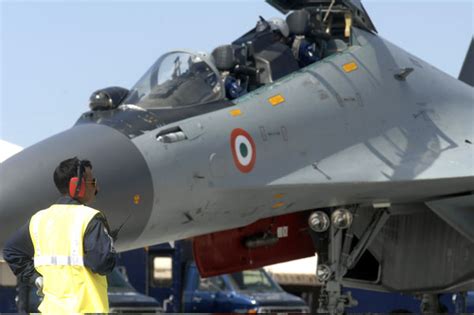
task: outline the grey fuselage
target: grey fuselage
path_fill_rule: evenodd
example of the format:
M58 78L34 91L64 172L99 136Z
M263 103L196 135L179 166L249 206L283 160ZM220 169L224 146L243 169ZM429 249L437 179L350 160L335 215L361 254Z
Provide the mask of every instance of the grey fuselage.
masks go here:
M472 121L473 115L472 95L473 89L376 36L358 30L358 44L348 50L299 71L239 99L235 106L172 124L181 128L190 135L190 140L169 144L156 143L157 130L132 139L143 154L153 176L155 206L148 223L134 247L172 239L177 239L245 225L261 218L302 210L357 203L370 204L377 201L389 201L394 204L425 200L435 196L473 190L473 146L464 141L474 138ZM256 162L252 171L245 174L238 170L232 158L230 134L234 128L243 128L252 136L256 145ZM416 69L405 81L397 81L393 75L406 66ZM284 95L285 102L276 106L271 105L267 99L278 94ZM358 65L358 70L346 74L341 67L354 60ZM241 109L241 115L234 117L230 112L236 109ZM284 198L276 200L274 194L284 194ZM280 208L272 207L279 202L285 203Z

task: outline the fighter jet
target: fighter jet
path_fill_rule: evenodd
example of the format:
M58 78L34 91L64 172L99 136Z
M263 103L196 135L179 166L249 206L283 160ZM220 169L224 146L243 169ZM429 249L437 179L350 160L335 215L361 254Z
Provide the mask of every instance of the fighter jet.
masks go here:
M469 50L460 79L453 78L381 37L359 0L267 0L269 4L286 14L286 23L261 19L257 26L229 44L218 47L209 55L177 50L163 55L130 90L116 87L102 89L92 93L89 110L82 115L73 127L26 149L0 165L0 245L36 211L49 206L58 198L51 174L60 161L75 156L91 160L101 189L94 207L104 212L113 228L122 226L116 246L121 251L192 237L195 259L203 277L255 267L319 254L317 276L324 285L320 301L321 311L337 313L356 303L349 294L342 294L342 285L433 296L445 292L462 292L474 289L474 169L473 44ZM436 301L426 298L425 309L432 309Z

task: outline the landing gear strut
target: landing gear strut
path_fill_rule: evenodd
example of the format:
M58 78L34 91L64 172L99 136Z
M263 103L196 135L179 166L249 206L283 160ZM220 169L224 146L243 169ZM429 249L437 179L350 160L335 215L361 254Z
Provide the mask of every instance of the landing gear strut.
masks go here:
M382 206L374 205L375 211L371 221L361 236L359 241L351 252L351 245L353 237L352 226L354 209L339 208L331 211L317 211L311 214L309 218L308 223L311 229L311 234L315 247L318 251L318 257L317 278L323 284L319 301L318 313L342 314L346 308L357 306L357 301L352 297L350 292L342 293L342 281L348 270L355 266L364 252L369 246L390 216L389 209L390 204L383 204Z

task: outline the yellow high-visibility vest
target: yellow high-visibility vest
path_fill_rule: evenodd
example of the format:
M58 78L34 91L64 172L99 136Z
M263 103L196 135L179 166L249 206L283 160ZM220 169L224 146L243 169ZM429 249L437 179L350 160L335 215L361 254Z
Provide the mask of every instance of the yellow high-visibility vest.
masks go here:
M52 314L89 313L103 313L108 312L107 277L94 273L84 266L83 240L86 229L92 218L100 212L84 205L57 204L36 213L30 220L29 229L34 248L34 267L43 277L43 288L44 298L39 307L39 312Z

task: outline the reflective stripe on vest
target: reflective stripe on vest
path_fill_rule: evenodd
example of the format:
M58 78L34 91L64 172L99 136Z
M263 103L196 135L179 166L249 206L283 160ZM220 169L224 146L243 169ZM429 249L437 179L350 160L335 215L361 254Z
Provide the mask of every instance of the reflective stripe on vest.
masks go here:
M84 266L83 258L82 257L74 256L37 256L35 257L34 258L34 263L35 267L46 266Z

